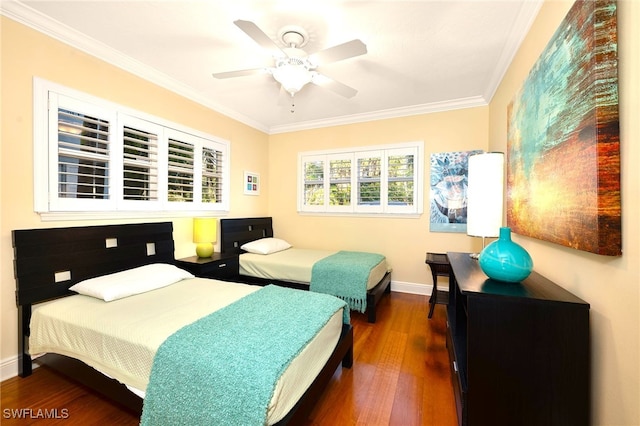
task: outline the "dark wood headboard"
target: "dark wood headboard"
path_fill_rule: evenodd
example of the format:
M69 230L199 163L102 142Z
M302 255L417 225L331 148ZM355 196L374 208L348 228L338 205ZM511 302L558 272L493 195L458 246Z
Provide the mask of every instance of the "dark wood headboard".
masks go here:
M253 218L242 218L220 219L221 229L221 252L227 254L242 253L241 246L248 242L267 237L273 237L272 217L257 217Z
M18 306L18 322L19 376L24 377L30 375L32 371L31 357L28 353L29 326L33 304L74 294L69 288L76 283L86 279L153 263L174 263L173 223L169 222L153 223L19 230L11 231L14 250L14 273L16 281L16 302Z
M47 300L72 294L68 289L76 283L85 279L152 263L174 263L174 255L173 226L171 222L132 224L42 229L14 230L12 236L14 251L14 269L16 281L16 300L18 305L32 304Z

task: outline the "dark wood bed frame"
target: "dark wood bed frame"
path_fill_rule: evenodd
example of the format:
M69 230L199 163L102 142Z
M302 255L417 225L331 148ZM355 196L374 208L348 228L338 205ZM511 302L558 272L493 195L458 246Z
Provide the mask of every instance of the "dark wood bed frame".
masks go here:
M244 252L240 247L245 243L267 237L274 237L271 217L257 217L255 218L243 218L221 219L221 252L227 254L240 254ZM367 305L366 314L369 323L376 323L376 307L383 295L391 291L391 272L387 272L381 280L372 288L367 293ZM266 279L241 275L237 279L238 281L258 285L275 284L287 287L308 290L310 285L293 282L280 280Z
M76 294L68 289L81 280L152 263L174 263L174 253L173 226L171 222L21 230L12 231L18 315L19 376L24 377L31 375L33 366L28 350L29 327L33 305L44 301ZM142 410L142 399L127 389L125 385L107 377L78 360L57 354L47 354L35 360L39 364L45 364L131 410L139 414ZM353 328L349 325L345 325L338 343L331 356L315 380L296 405L278 425L302 423L340 364L347 368L351 368L353 361Z

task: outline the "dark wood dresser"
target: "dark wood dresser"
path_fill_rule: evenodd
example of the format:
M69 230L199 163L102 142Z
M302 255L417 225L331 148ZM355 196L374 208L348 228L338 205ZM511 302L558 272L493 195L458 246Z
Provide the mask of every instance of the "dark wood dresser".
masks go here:
M447 254L451 267L449 302L447 306L447 345L451 362L451 373L460 425L588 425L590 421L590 363L589 304L535 272L520 283L502 283L488 278L468 253L451 253Z

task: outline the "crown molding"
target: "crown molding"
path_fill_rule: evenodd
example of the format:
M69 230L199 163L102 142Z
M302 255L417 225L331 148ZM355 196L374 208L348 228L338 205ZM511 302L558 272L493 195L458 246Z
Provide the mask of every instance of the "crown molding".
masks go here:
M276 134L327 127L359 123L363 122L396 118L462 109L484 106L488 105L487 101L481 96L472 97L440 102L436 102L406 107L395 108L367 113L357 114L319 120L310 121L279 126L271 126L269 134Z

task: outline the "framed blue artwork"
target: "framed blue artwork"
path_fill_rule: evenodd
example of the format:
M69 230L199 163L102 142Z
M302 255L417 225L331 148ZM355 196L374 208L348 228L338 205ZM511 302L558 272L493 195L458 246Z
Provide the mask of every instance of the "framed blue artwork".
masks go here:
M466 233L467 227L467 197L468 175L468 156L483 152L481 149L472 151L467 151L436 153L431 154L430 163L430 232L453 232Z

